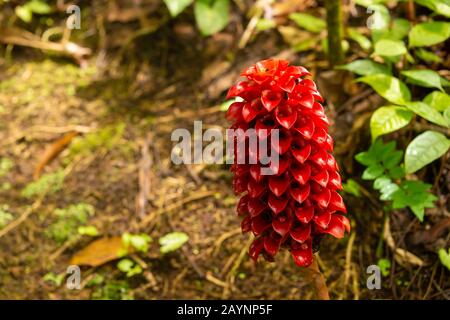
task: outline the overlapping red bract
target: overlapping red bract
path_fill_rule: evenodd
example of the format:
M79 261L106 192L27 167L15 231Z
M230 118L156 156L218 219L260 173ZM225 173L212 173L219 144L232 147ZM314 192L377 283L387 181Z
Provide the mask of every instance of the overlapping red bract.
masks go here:
M259 129L280 129L280 143L275 148L280 155L280 162L275 175L261 175L261 164L236 164L236 158L232 168L234 174L233 187L236 194L245 193L238 202L237 212L243 219L241 225L243 233L252 231L256 237L248 252L255 261L261 253L270 262L282 246L288 248L298 266L309 266L313 260L313 244L324 234L330 234L337 238L342 238L346 231L350 233L350 224L348 219L340 213L347 213L342 197L336 192L342 188L338 165L331 153L333 149L333 141L328 132L329 122L321 104L323 100L312 80L308 78L311 74L302 66L289 66L288 61L271 59L256 63L245 70L242 74L248 80L240 81L229 89L227 99L241 97L229 107L227 118L234 123L231 128L238 129L256 128L258 139L267 139L258 133Z

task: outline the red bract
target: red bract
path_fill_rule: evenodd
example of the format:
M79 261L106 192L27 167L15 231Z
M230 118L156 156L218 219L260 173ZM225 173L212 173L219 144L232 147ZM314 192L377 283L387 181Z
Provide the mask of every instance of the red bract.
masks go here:
M302 66L289 66L289 62L282 60L270 59L259 62L245 70L242 74L248 80L241 81L229 89L227 99L239 97L229 108L227 118L233 122L232 129L255 129L258 140L269 139L262 129L279 129L279 144L272 147L281 156L274 175L264 175L260 172L263 165L251 150L246 150L246 159L255 159L259 162L255 164L238 164L236 160L232 167L234 174L233 187L236 194L246 193L240 199L237 209L238 215L243 218L241 225L243 232L252 232L256 237L248 252L255 261L261 253L268 260L272 260L282 246L289 249L296 264L300 266L309 266L313 260L313 247L317 247L320 238L326 233L341 239L346 231L350 232L350 221L344 216L346 209L342 198L337 191L342 189L341 180L336 162L331 153L333 149L333 141L328 132L329 122L321 104L323 100L312 80L307 78L311 74Z

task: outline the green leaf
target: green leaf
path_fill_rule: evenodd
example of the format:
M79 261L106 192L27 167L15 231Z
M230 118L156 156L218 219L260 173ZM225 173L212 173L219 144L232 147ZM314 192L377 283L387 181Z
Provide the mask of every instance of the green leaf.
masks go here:
M78 234L83 235L87 235L93 237L97 236L99 233L96 227L94 226L82 226L78 227Z
M399 209L404 208L408 206L413 212L422 223L424 216L424 209L434 207L434 201L438 198L429 192L431 185L424 183L421 181L414 181L404 180L400 185L398 190L392 194L392 198L393 202L392 207L395 209Z
M443 91L441 83L441 78L437 72L430 70L407 70L400 73L409 79L411 83L430 88L437 88Z
M131 246L138 251L145 253L148 251L149 244L152 242L152 238L148 235L144 233L138 234L124 233L122 236L122 242L126 248L130 246Z
M450 23L446 22L427 22L425 23L418 24L413 27L409 34L409 45L412 47L430 46L444 41L450 36Z
M410 27L410 23L408 20L399 18L400 19L394 19L390 33L390 34L389 38L395 40L400 40L404 38L404 37L408 35Z
M450 128L450 106L444 111L443 115L447 122L447 124Z
M389 177L382 175L384 176L381 176L376 179L375 180L373 184L373 188L376 190L380 190L384 187L385 187L393 182L391 180Z
M409 102L405 104L406 107L430 122L446 127L448 126L448 124L446 120L441 113L440 113L430 106L423 102Z
M382 135L393 132L407 125L411 120L414 114L414 113L404 107L394 106L385 106L377 109L372 115L370 120L370 124L372 139L373 140Z
M403 41L398 40L382 39L375 43L375 49L374 53L381 56L385 56L389 57L393 56L397 56L405 54L407 51L405 44L404 45Z
M203 36L208 36L220 31L226 27L228 23L229 19L229 0L196 0L194 6L194 12L197 24Z
M411 95L409 90L407 86L400 80L394 77L382 74L374 74L376 75L371 75L360 78L356 81L365 83L371 86L377 93L390 102L397 104L404 104L411 99Z
M388 201L392 200L393 194L399 190L399 186L391 181L388 183L387 183L381 187L380 191L381 195L380 196L380 200L384 201Z
M172 17L175 17L185 10L185 8L189 6L193 1L194 0L163 0L167 7Z
M30 2L26 3L26 5L25 6L34 13L38 14L42 14L42 15L51 13L52 10L50 6L46 3L42 1L38 0L31 0Z
M450 19L450 2L447 0L415 0L415 2L430 9L434 11L438 14L445 16Z
M259 31L263 31L271 29L277 26L275 21L271 19L262 18L260 19L259 19L256 25L256 29Z
M390 75L391 74L389 69L386 65L380 64L368 59L361 59L359 60L355 60L348 64L336 67L338 69L342 69L347 70L356 74L365 76L369 75L380 74Z
M371 30L372 34L373 41L376 42L386 35L389 31L388 30L390 21L390 17L389 10L383 5L377 4L373 4L368 7L368 13L372 13L367 22L367 27Z
M448 139L441 133L433 131L427 131L417 136L413 141L411 141L406 150L405 157L405 167L406 173L412 173L417 171L440 157L446 153L450 147L450 140Z
M311 32L318 33L322 31L326 28L326 24L325 20L306 13L300 13L296 12L289 15L289 18L294 21L297 25L306 30Z
M378 265L383 276L386 277L390 274L391 263L390 260L382 258L384 259L378 259L377 265Z
M178 249L185 243L189 240L189 236L185 233L181 232L173 232L168 234L167 234L159 239L160 249L160 253L165 254L174 251Z
M228 111L229 108L231 104L235 102L235 99L229 99L231 100L224 101L220 106L220 110L225 112Z
M393 179L400 179L404 177L405 176L405 172L403 167L395 166L393 168L389 169L388 175Z
M127 277L131 277L137 274L139 274L143 271L140 265L134 263L132 260L128 259L125 258L125 259L120 260L117 265L117 268L121 271L125 273L126 273Z
M429 94L425 97L423 101L430 106L436 110L442 112L446 110L450 105L450 97L448 94L438 91L433 91L433 92Z
M448 251L443 248L440 248L438 252L439 258L443 266L444 265L449 271L450 269L450 248Z
M382 161L383 165L386 169L394 169L394 167L398 166L402 160L403 158L403 151L399 150L394 150L394 151L387 153L384 154L383 157Z
M426 50L422 48L418 48L415 52L417 56L418 57L424 61L427 62L433 62L438 63L442 62L442 58L432 52Z
M31 22L33 13L32 12L28 7L24 6L17 6L15 9L15 14L23 21L27 23L29 23Z
M365 151L367 152L362 152L357 154L355 157L356 160L360 163L366 166L368 166L372 164L377 163L377 159L373 157L372 156L369 152Z
M355 180L352 179L349 179L344 183L342 184L344 193L345 192L351 194L357 197L361 197L360 186Z
M364 171L362 175L362 179L367 180L373 180L379 177L383 174L384 170L383 166L379 164L375 164L370 166Z
M52 194L58 192L62 188L65 177L65 173L62 169L55 172L43 175L37 180L26 185L24 189L22 190L21 195L26 198L32 198L36 196L42 196L46 194Z
M348 37L352 40L356 42L360 45L363 50L368 51L372 46L371 41L357 30L358 29L352 28L348 28L347 31Z

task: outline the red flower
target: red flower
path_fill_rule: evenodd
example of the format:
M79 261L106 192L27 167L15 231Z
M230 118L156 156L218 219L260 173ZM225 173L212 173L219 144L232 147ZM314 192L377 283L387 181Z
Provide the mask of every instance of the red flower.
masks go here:
M264 175L260 172L263 165L259 156L246 146L246 160L256 160L256 164L247 163L239 165L236 159L232 167L234 174L233 187L236 194L245 193L240 199L237 209L238 215L243 218L241 225L243 233L252 231L256 238L250 247L249 254L255 261L261 253L267 260L272 260L282 246L289 249L296 264L300 266L309 266L313 260L313 251L323 234L329 234L337 238L342 238L346 231L350 232L350 221L344 216L346 209L342 198L337 191L342 188L338 165L330 152L333 150L333 141L328 132L329 121L321 104L323 100L312 80L307 78L311 74L302 66L289 66L289 62L282 60L270 59L258 62L245 70L242 74L248 80L240 81L229 89L227 99L239 97L229 108L227 118L233 122L232 129L255 129L258 141L268 139L272 129L279 129L279 143L272 148L279 154L279 163L274 167L274 175ZM267 129L269 133L265 135L262 129Z

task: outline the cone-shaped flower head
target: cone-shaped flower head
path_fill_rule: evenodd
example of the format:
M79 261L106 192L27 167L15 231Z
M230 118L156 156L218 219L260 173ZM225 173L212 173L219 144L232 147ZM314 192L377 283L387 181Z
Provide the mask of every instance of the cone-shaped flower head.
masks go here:
M245 151L246 163L239 163L236 156L232 168L234 174L233 187L236 194L243 194L238 204L237 211L242 218L242 232L252 232L256 237L248 253L255 261L261 253L268 260L272 260L282 246L289 249L296 264L300 266L309 266L313 260L313 247L317 246L320 238L326 233L341 239L346 231L350 232L350 221L344 216L346 209L342 198L337 191L342 188L338 165L331 153L333 149L333 141L328 132L329 121L321 104L323 100L310 76L309 72L302 66L289 66L288 61L270 59L256 63L245 70L241 75L247 78L230 88L226 99L236 98L227 113L227 118L233 122L231 129L255 130L258 142L265 141L271 146L272 152L277 152L279 161L272 169L272 174L263 174L262 168L273 164L263 165L259 155L246 146ZM278 144L270 143L271 133L278 129Z

